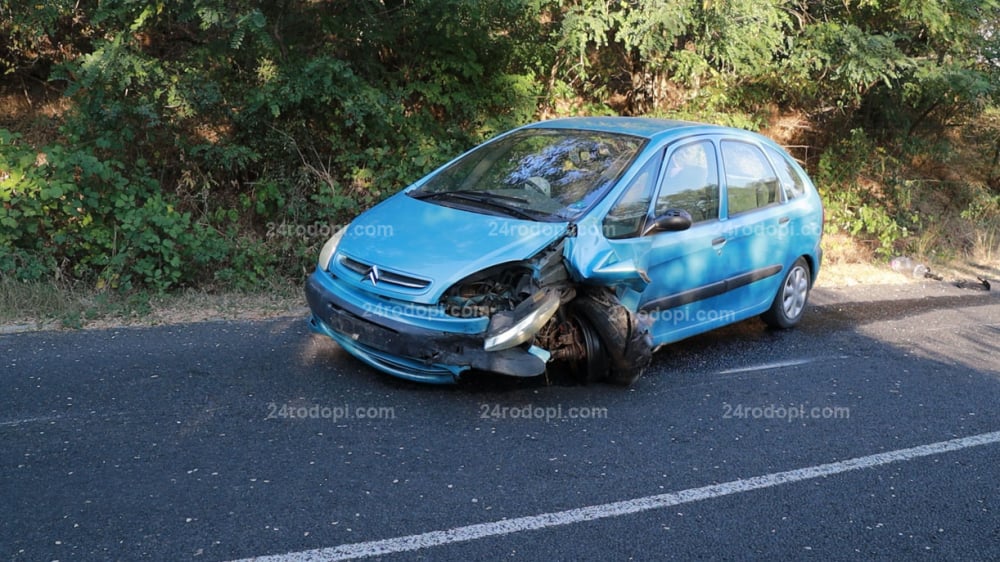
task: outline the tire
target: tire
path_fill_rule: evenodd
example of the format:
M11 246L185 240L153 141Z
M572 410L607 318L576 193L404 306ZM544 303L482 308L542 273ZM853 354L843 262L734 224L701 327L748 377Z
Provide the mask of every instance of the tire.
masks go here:
M573 314L571 321L579 332L586 358L571 362L570 367L576 379L585 384L600 382L607 379L610 366L609 359L599 335L589 320L580 314Z
M761 315L761 319L772 328L781 329L788 329L794 327L800 322L805 310L811 285L811 275L809 266L805 258L799 257L785 275L769 310Z
M572 310L574 315L593 328L598 337L604 356L597 365L604 374L604 380L610 383L625 386L632 384L640 377L652 358L652 341L648 326L636 315L621 305L613 295L607 292L594 292L578 297L573 303ZM588 368L588 376L593 376L594 371Z

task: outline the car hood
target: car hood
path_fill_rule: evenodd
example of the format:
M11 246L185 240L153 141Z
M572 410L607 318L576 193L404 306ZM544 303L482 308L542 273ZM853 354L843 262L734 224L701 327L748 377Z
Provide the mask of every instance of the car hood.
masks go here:
M463 278L494 265L527 259L566 234L568 223L538 222L466 211L416 199L401 192L362 214L349 225L339 245L330 269L341 278L364 290L423 304L436 304L444 291ZM369 275L371 266L376 266L378 280L373 284ZM420 288L404 286L412 281L427 284ZM353 269L345 267L344 257L350 258Z

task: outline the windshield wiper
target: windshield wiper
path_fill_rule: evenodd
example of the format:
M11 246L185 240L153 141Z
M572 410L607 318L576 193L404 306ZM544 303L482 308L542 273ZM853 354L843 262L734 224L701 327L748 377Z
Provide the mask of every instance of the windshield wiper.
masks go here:
M433 198L444 196L458 195L461 198L474 198L477 200L495 200L508 201L520 203L529 203L529 199L508 195L498 194L486 191L464 190L453 190L447 191L424 192L410 195L418 199Z
M498 209L512 216L529 220L539 220L540 215L511 205L505 204L504 201L523 203L528 203L528 200L516 197L469 190L459 190L455 191L429 192L410 195L418 199L451 199L476 203Z

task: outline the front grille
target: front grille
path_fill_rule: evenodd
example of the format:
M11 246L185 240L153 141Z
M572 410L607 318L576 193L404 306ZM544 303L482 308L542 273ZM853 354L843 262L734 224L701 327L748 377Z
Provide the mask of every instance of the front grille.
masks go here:
M424 289L430 285L430 281L387 271L378 268L378 284L384 283L410 289ZM340 264L347 269L358 274L362 278L367 278L372 270L373 266L345 256L340 257Z

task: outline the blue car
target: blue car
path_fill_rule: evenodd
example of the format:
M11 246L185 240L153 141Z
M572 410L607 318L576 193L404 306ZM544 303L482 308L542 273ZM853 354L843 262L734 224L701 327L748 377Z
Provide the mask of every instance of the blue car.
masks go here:
M630 384L640 376L657 347L755 316L777 329L798 325L820 267L823 211L816 189L802 168L779 146L764 136L737 129L687 122L628 117L559 119L531 124L503 134L467 152L363 214L328 240L305 286L313 331L326 335L363 362L391 375L431 383L452 383L464 375L483 371L530 378L560 364L584 380Z

